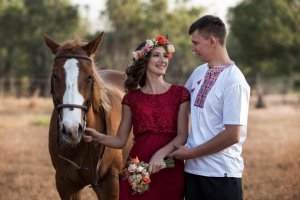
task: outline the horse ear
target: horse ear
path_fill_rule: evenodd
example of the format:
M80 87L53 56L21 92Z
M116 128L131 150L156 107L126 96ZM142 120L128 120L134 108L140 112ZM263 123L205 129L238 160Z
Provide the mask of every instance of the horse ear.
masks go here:
M43 34L44 39L46 44L50 49L53 54L56 54L57 53L57 49L58 49L60 45L55 42L55 41L45 34Z
M88 56L89 56L96 53L97 50L102 40L104 32L101 32L95 39L91 41L87 44L84 47L83 45L83 49L87 52Z

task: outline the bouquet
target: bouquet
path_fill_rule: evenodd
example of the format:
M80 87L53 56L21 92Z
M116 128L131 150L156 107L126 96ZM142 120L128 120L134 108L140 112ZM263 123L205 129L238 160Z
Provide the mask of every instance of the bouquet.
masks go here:
M136 193L141 194L148 190L149 190L149 185L151 181L149 171L148 173L149 164L145 162L139 160L138 157L136 157L131 159L128 163L128 167L124 169L123 174L123 175L128 181L135 194ZM165 164L163 168L171 168L175 166L174 161L172 158L168 158L164 160Z

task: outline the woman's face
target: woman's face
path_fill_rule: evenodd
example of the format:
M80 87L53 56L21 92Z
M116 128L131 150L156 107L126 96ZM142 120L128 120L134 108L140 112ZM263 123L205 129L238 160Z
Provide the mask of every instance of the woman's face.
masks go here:
M165 47L159 46L155 48L154 48L151 53L150 58L147 65L146 73L150 74L154 74L159 76L164 75L165 75L168 65L168 61L169 62L167 53L164 48Z

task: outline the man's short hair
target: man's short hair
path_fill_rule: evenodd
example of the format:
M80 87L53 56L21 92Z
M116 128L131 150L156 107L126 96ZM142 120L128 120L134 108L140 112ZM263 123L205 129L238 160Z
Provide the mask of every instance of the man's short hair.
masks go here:
M190 36L194 31L198 30L201 35L206 39L207 39L211 36L213 36L218 39L221 45L224 45L225 41L226 33L226 29L225 25L222 20L218 17L211 15L205 15L197 20L190 26L189 31Z

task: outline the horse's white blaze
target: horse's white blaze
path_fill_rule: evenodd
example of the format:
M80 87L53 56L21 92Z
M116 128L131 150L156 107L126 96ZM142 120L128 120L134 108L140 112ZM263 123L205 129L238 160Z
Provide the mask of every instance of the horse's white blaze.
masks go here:
M78 62L76 59L72 58L73 59L69 59L65 62L64 67L66 74L66 88L65 92L63 96L63 104L72 104L83 105L84 101L84 100L83 96L79 93L78 88L78 83L79 69ZM73 133L77 132L79 125L81 122L81 112L82 110L78 108L73 108L75 109L71 110L69 108L65 108L64 107L63 112L62 122L67 129Z

